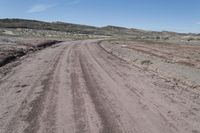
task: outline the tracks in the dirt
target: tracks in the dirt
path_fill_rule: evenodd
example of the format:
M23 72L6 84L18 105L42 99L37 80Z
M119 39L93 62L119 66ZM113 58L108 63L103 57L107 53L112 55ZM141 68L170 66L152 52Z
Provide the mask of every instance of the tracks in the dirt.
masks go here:
M56 95L58 92L58 90L53 88L57 88L59 87L58 85L59 81L58 81L57 77L59 73L57 69L60 69L57 67L59 67L61 60L61 56L62 58L63 54L68 47L66 46L65 46L58 56L55 58L53 66L51 66L51 69L47 75L46 74L47 78L42 81L43 88L39 95L35 100L31 102L30 106L31 110L27 115L25 119L29 124L29 126L23 131L26 133L36 133L41 127L41 117L43 117L42 120L45 126L45 129L42 129L49 133L54 132L55 130L55 123L57 100ZM50 45L54 45L51 43L50 43ZM48 110L44 110L47 109L48 107ZM45 45L48 46L50 46L49 45Z
M147 133L151 132L156 133L196 133L200 131L198 124L200 124L200 116L197 114L200 113L200 104L191 102L192 92L182 92L178 91L172 87L171 83L167 83L158 77L152 75L137 68L133 68L126 64L103 49L101 49L95 41L90 40L86 41L64 42L61 46L54 48L48 48L39 52L32 57L26 59L18 66L14 68L15 73L0 84L0 102L1 106L0 111L0 132L5 133L96 133ZM20 93L16 93L16 89L20 89ZM185 88L177 88L181 90Z
M18 70L20 70L19 74L17 73L16 75L21 75L23 79L20 79L14 78L14 84L22 82L24 82L20 80L25 80L26 77L31 78L27 81L31 83L27 86L27 91L24 91L25 95L22 95L21 103L16 103L20 105L13 117L7 125L5 132L6 133L20 132L25 131L23 132L28 133L32 132L33 133L38 131L40 126L40 122L39 122L42 111L43 112L46 99L46 98L51 91L52 94L52 90L49 89L53 86L54 88L54 84L51 83L53 78L54 72L62 54L65 50L66 46L62 50L58 50L58 51L51 48L45 51L56 51L55 55L51 56L51 58L49 57L43 57L48 56L49 52L46 56L45 52L41 50L41 55L37 57L38 56L34 57L34 61L29 64L23 64L18 67L22 67L22 71L21 69ZM28 126L25 128L22 126L23 122L27 122ZM34 77L34 71L38 78L39 79L34 79L31 77ZM10 85L8 81L5 87L9 87L12 83L12 81ZM50 46L54 45L54 43L49 43L48 47L49 45ZM26 71L26 66L28 67L28 71ZM42 48L44 48L48 45L44 43L45 47ZM51 115L53 113L52 109L51 111ZM53 100L52 96L50 99ZM42 44L41 47L43 46ZM30 66L30 71L29 69ZM51 122L53 121L48 121Z
M85 80L86 85L88 93L89 93L91 99L93 104L94 104L96 112L97 112L102 122L102 132L104 133L109 132L118 133L122 132L118 124L117 119L115 120L114 112L112 112L112 109L108 109L109 105L108 103L105 103L109 101L105 100L105 95L101 87L100 87L98 82L96 82L95 78L91 70L90 72L91 67L88 62L87 64L86 58L82 57L80 59L81 68L83 73L83 77Z

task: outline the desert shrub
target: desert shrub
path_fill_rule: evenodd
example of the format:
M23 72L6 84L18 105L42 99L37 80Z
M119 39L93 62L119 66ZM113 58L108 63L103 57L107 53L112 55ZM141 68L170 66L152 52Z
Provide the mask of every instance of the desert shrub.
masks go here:
M149 60L145 60L140 63L143 65L149 65L154 64Z
M156 36L156 39L159 40L160 38L160 36Z

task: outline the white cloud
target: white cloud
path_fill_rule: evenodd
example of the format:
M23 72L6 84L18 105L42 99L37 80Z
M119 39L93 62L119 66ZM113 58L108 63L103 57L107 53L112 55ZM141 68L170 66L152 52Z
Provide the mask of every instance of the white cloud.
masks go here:
M43 12L49 9L50 8L54 7L55 5L39 4L32 6L28 11L28 13L34 13Z

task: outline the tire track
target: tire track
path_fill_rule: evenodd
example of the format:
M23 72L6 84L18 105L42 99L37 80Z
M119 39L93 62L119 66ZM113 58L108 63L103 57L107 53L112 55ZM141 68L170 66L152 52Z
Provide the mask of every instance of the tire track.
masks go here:
M102 88L99 87L97 82L95 81L95 77L93 76L91 71L88 70L91 69L89 65L85 65L87 64L87 59L83 56L81 56L80 59L81 68L83 73L83 77L84 77L89 94L95 106L96 110L100 116L100 117L102 121L103 127L102 132L105 133L110 132L117 133L121 133L122 131L120 128L119 123L115 120L114 116L115 117L114 113L111 108L110 110L109 107L108 109L109 105L107 105L107 101L105 101L105 95L103 92Z
M52 61L48 62L47 66L51 66L50 67L49 69L44 69L41 74L41 77L38 78L33 84L33 85L28 92L27 95L22 102L21 105L15 115L7 126L6 129L5 133L9 133L18 132L17 129L20 123L21 124L23 120L24 121L29 122L30 124L25 130L25 132L32 132L34 133L39 128L38 121L39 113L40 115L42 108L43 110L42 103L43 102L45 95L46 91L48 91L48 89L49 81L52 76L52 71L54 71L57 61L58 63L59 55L57 55L53 57ZM37 90L36 88L40 86L44 86L43 87L41 92L37 92ZM40 95L34 100L36 93ZM46 77L44 80L44 74L47 73ZM26 112L29 111L29 113ZM41 52L43 52L42 50Z
M74 47L73 45L73 50L71 51L70 58L71 58L70 63L70 68L71 87L73 99L74 118L76 126L75 132L78 133L97 133L101 132L102 128L102 123L97 112L96 112L94 103L92 101L91 97L88 92L84 77L82 72L79 58L80 52L80 47L81 43L77 44L76 43Z
M43 90L38 97L38 98L31 102L30 107L32 108L25 119L29 124L29 126L23 131L26 133L37 133L38 129L39 131L40 125L38 124L40 124L39 120L41 115L45 108L45 102L50 96L49 100L50 100L49 104L47 104L48 111L44 119L46 130L46 132L51 133L55 132L55 118L56 100L57 100L55 96L58 93L56 89L54 89L58 86L55 83L57 82L52 80L54 80L54 75L57 68L60 60L63 55L63 53L68 47L69 46L65 46L57 58L52 67L52 69L47 76L47 80L46 78L43 82L42 80Z

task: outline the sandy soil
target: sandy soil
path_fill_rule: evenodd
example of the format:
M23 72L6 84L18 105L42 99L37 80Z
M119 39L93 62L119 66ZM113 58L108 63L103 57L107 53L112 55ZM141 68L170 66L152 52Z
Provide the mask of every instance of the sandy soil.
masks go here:
M133 66L112 53L107 51L103 48L94 40L66 42L61 43L55 47L50 47L37 52L20 61L20 64L12 69L12 71L0 80L0 132L3 133L200 133L200 103L199 90L193 89L186 85L182 85L178 84L174 81L170 81L159 76L159 73L155 73L151 71L145 71L139 67Z

